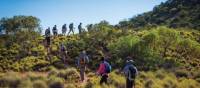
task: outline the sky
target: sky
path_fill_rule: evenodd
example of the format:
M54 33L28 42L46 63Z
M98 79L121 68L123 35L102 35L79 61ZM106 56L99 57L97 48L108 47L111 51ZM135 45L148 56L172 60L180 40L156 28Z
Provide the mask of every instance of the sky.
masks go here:
M117 24L119 21L127 19L142 13L145 12L150 11L152 10L154 6L158 5L162 2L164 2L167 0L0 0L0 18L5 17L11 17L15 15L25 15L29 16L29 15L38 17L40 19L41 27L43 28L52 27L57 24L58 28L59 29L62 25L66 23L68 26L72 21L75 25L76 28L80 22L82 22L84 27L86 24L97 23L103 20L107 21L111 24Z

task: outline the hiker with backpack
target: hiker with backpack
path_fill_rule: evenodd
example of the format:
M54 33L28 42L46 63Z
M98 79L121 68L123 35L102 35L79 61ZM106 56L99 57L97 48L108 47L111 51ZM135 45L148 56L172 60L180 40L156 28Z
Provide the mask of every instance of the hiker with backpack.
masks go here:
M49 47L50 45L50 35L51 35L50 31L50 27L48 27L45 31L45 37L46 43L46 47Z
M107 84L107 81L108 75L111 71L111 65L106 61L104 57L102 57L101 60L101 62L98 69L96 74L101 76L100 85L104 84L103 83Z
M71 31L74 35L74 27L73 23L70 23L69 28L68 36L70 33Z
M126 79L126 88L135 88L135 80L137 73L138 75L138 70L137 69L133 64L134 62L130 56L129 56L125 59L128 59L126 61L125 68L124 66L123 71L125 75Z
M66 62L67 56L67 51L65 45L62 43L61 42L60 48L60 52L63 63L66 65L67 61Z
M80 34L83 32L82 23L80 23L78 27L79 33Z
M62 27L62 35L65 35L67 31L67 28L65 23Z
M84 82L85 78L85 73L86 67L89 62L89 59L87 55L85 50L83 50L80 54L78 58L77 57L78 61L77 62L79 63L77 63L79 70L80 68L80 72L81 82Z
M53 31L53 35L56 36L58 34L57 27L55 24L52 30Z

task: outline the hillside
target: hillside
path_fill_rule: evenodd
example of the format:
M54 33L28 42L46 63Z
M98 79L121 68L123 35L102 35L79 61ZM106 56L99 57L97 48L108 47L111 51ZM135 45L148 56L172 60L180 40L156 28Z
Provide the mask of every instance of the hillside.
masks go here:
M87 25L87 29L77 34L72 34L68 35L62 34L54 35L50 32L50 44L48 47L46 38L41 32L40 21L37 17L31 16L15 16L8 18L2 18L0 21L0 30L5 31L5 34L0 35L0 88L125 88L126 80L124 73L122 71L128 56L132 57L133 63L137 68L139 72L135 80L135 88L199 88L200 84L200 15L200 0L169 0L155 7L152 11L141 14L126 21L122 21L116 26L110 24L106 21L101 21L100 23ZM100 58L106 58L112 67L111 73L109 75L107 84L99 85L100 77L96 72L102 59ZM83 50L85 51L89 58L89 62L87 63L86 74L86 81L80 81L80 70L77 65L78 63L77 59ZM66 51L62 52L62 46L64 46Z
M152 88L156 87L161 88L165 86L180 88L187 86L191 86L195 88L200 85L199 81L200 53L200 32L193 30L176 29L176 30L165 27L151 28L153 29L147 30L135 31L129 30L125 32L121 30L117 30L109 25L95 24L97 25L93 26L91 31L78 35L65 36L61 35L51 37L52 40L51 45L51 51L47 52L44 41L44 37L36 34L24 31L19 32L13 36L1 36L0 61L0 70L2 73L0 77L1 87L24 86L41 85L46 87L55 88L59 86L69 88L94 88L101 87L98 83L99 79L94 73L98 66L100 58L104 56L103 51L100 46L102 43L107 46L111 53L111 57L110 61L113 68L109 81L110 85L105 85L104 88L122 88L125 84L125 79L119 70L123 67L125 58L127 55L131 55L135 57L134 60L136 65L140 72L136 82L136 86L140 88ZM76 57L82 49L85 49L91 60L88 69L87 73L88 77L88 81L82 85L76 85L77 81L79 78L78 69L75 68ZM66 46L69 53L69 58L67 58L67 63L64 63L61 58L60 53L59 47L62 42ZM23 74L27 72L31 72L26 75L30 75L22 79L17 78L20 76L24 77ZM13 75L11 71L19 72L14 74ZM190 84L184 84L188 82L193 82ZM40 75L39 71L40 73L45 75ZM160 73L166 73L161 75Z
M125 27L127 26L136 28L148 26L152 26L151 27L159 25L163 25L174 28L178 28L180 27L187 28L191 28L195 29L200 30L200 1L198 0L169 0L157 6L155 6L153 10L139 15L129 19L128 21L123 21L119 22L119 26L121 27Z

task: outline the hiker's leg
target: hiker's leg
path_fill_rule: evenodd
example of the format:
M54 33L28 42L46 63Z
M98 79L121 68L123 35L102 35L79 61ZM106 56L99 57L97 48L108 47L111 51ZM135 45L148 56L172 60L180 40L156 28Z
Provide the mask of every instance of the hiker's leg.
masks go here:
M105 83L108 84L107 81L108 77L109 76L105 75Z
M69 30L68 35L70 34L71 30Z
M133 81L128 79L127 80L127 88L133 88Z
M49 48L50 42L50 37L47 37L47 45Z
M103 76L102 76L100 81L100 85L102 85L102 84L104 80L103 81Z
M126 79L126 88L131 88L130 83L130 81L127 77Z
M100 84L106 83L107 85L107 80L108 76L107 75L103 75L100 81Z
M132 83L132 87L135 88L135 80L133 80Z
M84 69L82 68L81 67L80 72L81 81L84 81Z
M85 71L86 67L83 67L83 80L85 80Z
M130 80L130 87L133 88L135 87L133 87L134 85L133 80Z

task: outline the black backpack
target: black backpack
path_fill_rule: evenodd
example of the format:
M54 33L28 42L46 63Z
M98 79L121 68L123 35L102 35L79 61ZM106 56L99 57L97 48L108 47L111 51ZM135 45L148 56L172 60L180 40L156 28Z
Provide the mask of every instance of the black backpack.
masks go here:
M50 35L50 30L48 29L45 30L45 34L46 36Z
M137 74L137 70L134 66L130 66L129 69L129 75L128 76L130 80L134 80L135 79Z

